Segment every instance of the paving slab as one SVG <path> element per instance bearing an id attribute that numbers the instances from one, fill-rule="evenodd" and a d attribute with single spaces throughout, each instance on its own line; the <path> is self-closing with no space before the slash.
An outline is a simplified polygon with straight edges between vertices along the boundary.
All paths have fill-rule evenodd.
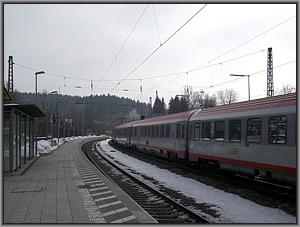
<path id="1" fill-rule="evenodd" d="M 81 145 L 91 139 L 78 139 L 64 144 L 55 151 L 48 155 L 41 156 L 22 174 L 15 176 L 4 176 L 3 185 L 3 224 L 26 223 L 69 223 L 67 224 L 77 223 L 81 224 L 96 223 L 158 223 L 114 183 L 107 179 L 86 157 L 81 150 Z"/>

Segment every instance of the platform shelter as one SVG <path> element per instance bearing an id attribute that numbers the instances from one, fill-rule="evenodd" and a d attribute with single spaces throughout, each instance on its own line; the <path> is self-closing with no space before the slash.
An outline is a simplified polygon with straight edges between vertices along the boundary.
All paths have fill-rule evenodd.
<path id="1" fill-rule="evenodd" d="M 36 105 L 32 104 L 23 104 L 25 105 L 10 103 L 5 103 L 3 110 L 3 169 L 4 173 L 13 174 L 24 167 L 27 163 L 33 160 L 37 155 L 37 147 L 35 131 L 35 118 L 46 117 L 46 116 Z"/>

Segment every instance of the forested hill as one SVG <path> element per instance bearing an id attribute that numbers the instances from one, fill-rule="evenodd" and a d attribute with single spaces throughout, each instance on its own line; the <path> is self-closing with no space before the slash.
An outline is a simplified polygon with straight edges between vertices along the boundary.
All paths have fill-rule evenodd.
<path id="1" fill-rule="evenodd" d="M 111 129 L 111 125 L 120 122 L 125 121 L 125 117 L 128 120 L 133 117 L 137 118 L 141 113 L 147 117 L 149 114 L 150 106 L 128 98 L 113 96 L 115 95 L 85 96 L 85 97 L 56 94 L 43 93 L 37 95 L 37 104 L 42 111 L 47 115 L 47 119 L 50 119 L 51 113 L 58 111 L 60 122 L 62 122 L 66 119 L 72 119 L 73 125 L 84 128 L 84 127 L 93 134 L 95 126 L 101 124 L 107 130 Z M 35 103 L 35 93 L 14 92 L 13 97 L 14 103 L 23 104 L 31 104 Z M 49 120 L 43 123 L 47 127 Z"/>

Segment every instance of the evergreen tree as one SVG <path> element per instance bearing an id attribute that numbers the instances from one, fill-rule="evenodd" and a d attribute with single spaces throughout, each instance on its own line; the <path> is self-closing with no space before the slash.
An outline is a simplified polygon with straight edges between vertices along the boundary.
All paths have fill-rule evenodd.
<path id="1" fill-rule="evenodd" d="M 158 97 L 157 90 L 156 92 L 156 97 L 153 107 L 152 112 L 152 116 L 156 116 L 165 115 L 166 113 L 166 107 L 163 97 L 162 100 Z"/>
<path id="2" fill-rule="evenodd" d="M 178 113 L 179 112 L 183 112 L 188 110 L 188 101 L 187 99 L 183 97 L 180 100 L 178 96 L 175 96 L 174 100 L 172 96 L 171 100 L 169 101 L 169 105 L 168 114 Z"/>

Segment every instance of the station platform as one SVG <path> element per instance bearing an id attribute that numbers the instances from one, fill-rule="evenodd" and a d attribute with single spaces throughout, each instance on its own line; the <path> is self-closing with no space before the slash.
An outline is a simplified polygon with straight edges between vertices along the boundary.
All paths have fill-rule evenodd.
<path id="1" fill-rule="evenodd" d="M 80 149 L 82 144 L 90 140 L 94 139 L 80 139 L 68 142 L 64 144 L 56 150 L 49 154 L 44 156 L 40 156 L 22 175 L 16 176 L 3 176 L 3 213 L 2 224 L 33 223 L 78 223 L 82 224 L 95 223 L 158 223 L 121 189 L 102 174 L 87 158 Z"/>

